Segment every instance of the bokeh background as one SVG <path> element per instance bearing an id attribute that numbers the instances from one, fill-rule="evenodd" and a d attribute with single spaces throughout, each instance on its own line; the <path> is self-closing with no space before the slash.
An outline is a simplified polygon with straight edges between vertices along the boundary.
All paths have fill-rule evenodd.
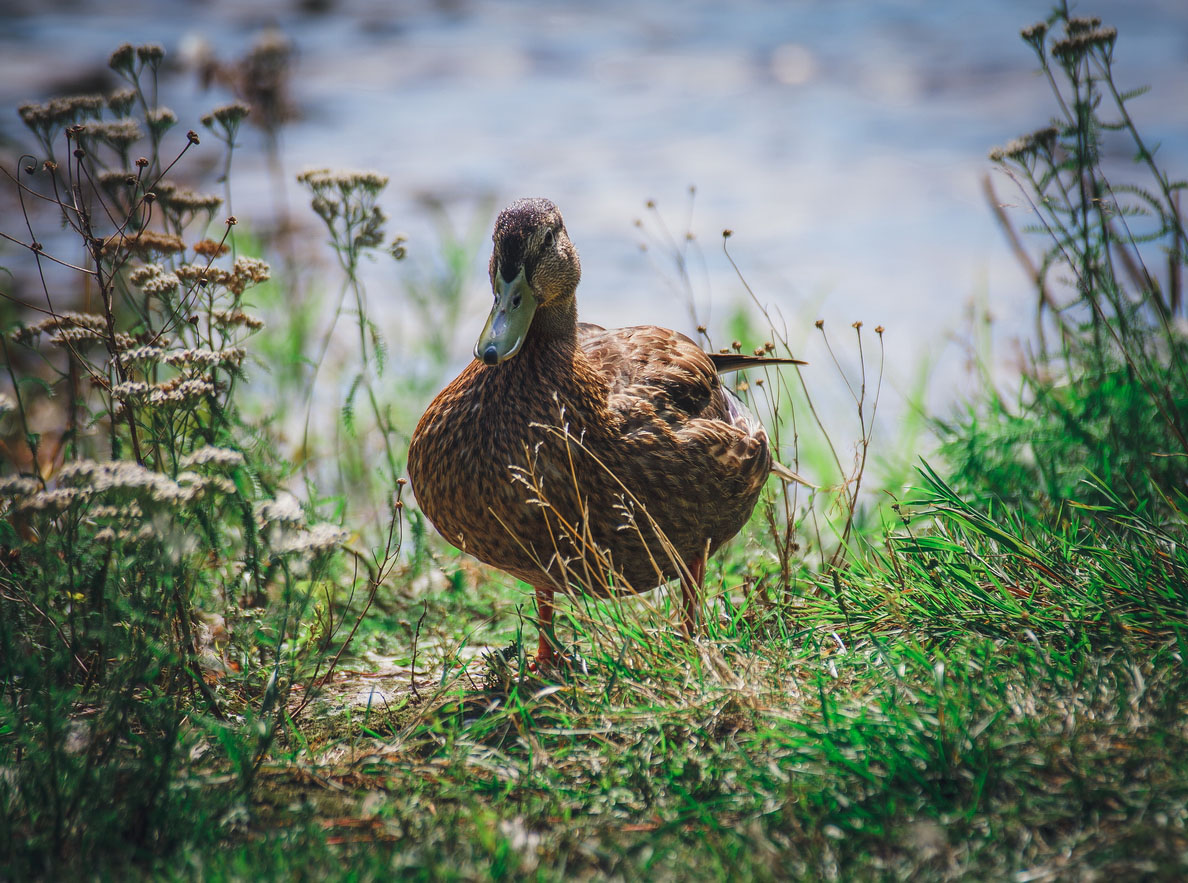
<path id="1" fill-rule="evenodd" d="M 732 228 L 731 252 L 756 295 L 809 350 L 813 320 L 886 326 L 888 406 L 892 409 L 928 365 L 930 405 L 948 402 L 979 380 L 968 366 L 971 323 L 992 316 L 993 360 L 1004 380 L 1011 374 L 1016 339 L 1031 332 L 1034 293 L 1003 239 L 983 191 L 988 149 L 1046 123 L 1055 109 L 1050 92 L 1018 30 L 1048 13 L 1048 4 L 1031 0 L 928 2 L 917 0 L 762 2 L 556 2 L 451 0 L 387 3 L 358 0 L 290 2 L 101 0 L 59 4 L 8 0 L 0 24 L 0 134 L 10 147 L 21 137 L 18 102 L 105 84 L 107 57 L 121 42 L 162 44 L 168 52 L 168 103 L 179 115 L 176 139 L 232 91 L 209 70 L 243 57 L 261 40 L 281 40 L 293 51 L 286 100 L 292 117 L 279 131 L 280 168 L 269 168 L 260 130 L 247 130 L 234 164 L 235 213 L 260 232 L 275 228 L 281 215 L 318 233 L 294 174 L 308 166 L 374 168 L 392 178 L 383 202 L 395 229 L 407 231 L 411 261 L 434 261 L 444 224 L 476 244 L 468 296 L 475 320 L 460 322 L 456 362 L 463 363 L 486 306 L 486 238 L 498 207 L 521 195 L 547 195 L 560 205 L 583 258 L 582 317 L 608 325 L 654 322 L 692 331 L 696 316 L 715 330 L 749 297 L 721 251 L 721 230 Z M 1178 0 L 1115 0 L 1077 6 L 1119 28 L 1117 71 L 1122 86 L 1151 85 L 1135 114 L 1173 176 L 1188 167 L 1188 4 Z M 396 264 L 378 263 L 367 271 L 369 293 L 380 320 L 399 338 L 414 319 L 393 293 L 401 284 Z M 687 257 L 694 298 L 691 310 L 664 239 L 670 234 Z M 1008 179 L 996 176 L 997 193 L 1019 226 L 1030 219 Z"/>

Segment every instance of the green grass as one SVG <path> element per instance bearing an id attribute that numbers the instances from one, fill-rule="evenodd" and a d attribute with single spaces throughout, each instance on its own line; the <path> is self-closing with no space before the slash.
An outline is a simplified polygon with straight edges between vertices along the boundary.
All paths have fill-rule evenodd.
<path id="1" fill-rule="evenodd" d="M 158 51 L 120 49 L 111 62 L 134 90 L 111 113 L 142 112 L 151 160 L 126 184 L 130 146 L 102 127 L 75 164 L 16 176 L 51 212 L 28 218 L 33 230 L 58 222 L 78 232 L 92 221 L 53 197 L 49 180 L 83 187 L 126 230 L 164 222 L 188 250 L 144 256 L 127 244 L 95 252 L 107 229 L 80 238 L 82 282 L 102 302 L 84 347 L 21 332 L 30 315 L 6 311 L 0 581 L 0 878 L 297 879 L 1001 880 L 1182 879 L 1188 875 L 1188 675 L 1188 557 L 1185 522 L 1188 397 L 1180 266 L 1187 250 L 1172 180 L 1153 163 L 1111 78 L 1114 35 L 1059 8 L 1044 28 L 1025 31 L 1058 98 L 1055 126 L 991 154 L 1039 210 L 1045 236 L 1035 282 L 1044 341 L 1014 397 L 991 389 L 935 425 L 942 450 L 927 462 L 889 464 L 885 487 L 900 503 L 874 507 L 858 491 L 880 481 L 865 471 L 882 362 L 882 329 L 853 331 L 860 377 L 850 378 L 860 462 L 853 472 L 812 407 L 813 374 L 749 377 L 750 400 L 765 409 L 773 437 L 831 487 L 799 498 L 770 491 L 746 531 L 709 565 L 703 634 L 684 639 L 671 595 L 561 602 L 556 627 L 575 662 L 546 677 L 527 664 L 536 635 L 531 590 L 473 562 L 436 538 L 399 483 L 408 429 L 440 382 L 475 237 L 444 236 L 444 262 L 408 272 L 408 304 L 435 328 L 421 350 L 400 354 L 371 319 L 356 268 L 384 242 L 379 175 L 322 172 L 304 176 L 340 270 L 338 278 L 180 286 L 150 295 L 133 269 L 152 259 L 175 271 L 215 218 L 195 216 L 153 176 L 171 163 L 169 126 L 153 128 Z M 107 113 L 89 99 L 27 110 L 39 151 L 65 158 L 65 128 Z M 179 365 L 211 388 L 169 412 L 133 398 L 121 409 L 106 389 L 131 379 L 166 390 Z M 1103 138 L 1133 141 L 1146 185 L 1101 167 Z M 249 352 L 204 370 L 176 354 L 184 347 L 237 345 Z M 273 325 L 256 338 L 251 324 L 216 333 L 218 309 L 270 313 Z M 229 106 L 211 125 L 230 167 L 240 112 Z M 138 464 L 118 482 L 100 481 L 76 464 L 91 458 Z M 110 355 L 167 333 L 178 338 L 129 368 Z M 293 249 L 213 225 L 245 255 Z M 721 333 L 760 346 L 757 319 L 739 311 Z M 34 312 L 59 295 L 48 286 L 15 297 Z M 187 461 L 209 445 L 223 449 L 223 462 Z"/>

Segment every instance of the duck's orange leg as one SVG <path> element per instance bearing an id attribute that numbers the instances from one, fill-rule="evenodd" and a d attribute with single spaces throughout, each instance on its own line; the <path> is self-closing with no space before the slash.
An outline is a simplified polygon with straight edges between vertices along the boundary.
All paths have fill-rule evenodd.
<path id="1" fill-rule="evenodd" d="M 706 562 L 704 554 L 694 557 L 687 565 L 688 575 L 682 573 L 681 578 L 683 609 L 683 621 L 686 632 L 690 637 L 695 636 L 700 617 Z"/>
<path id="2" fill-rule="evenodd" d="M 537 604 L 539 637 L 536 667 L 554 665 L 557 659 L 554 643 L 553 628 L 552 624 L 554 611 L 553 603 L 554 595 L 554 589 L 550 586 L 536 586 L 535 591 Z"/>

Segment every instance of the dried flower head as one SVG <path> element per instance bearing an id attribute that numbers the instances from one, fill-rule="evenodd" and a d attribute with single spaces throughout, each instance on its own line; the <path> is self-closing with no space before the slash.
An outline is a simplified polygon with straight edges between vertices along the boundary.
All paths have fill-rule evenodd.
<path id="1" fill-rule="evenodd" d="M 44 104 L 29 102 L 19 105 L 18 112 L 25 125 L 45 142 L 51 140 L 59 129 L 76 125 L 83 119 L 98 119 L 103 105 L 103 97 L 96 95 L 83 95 L 55 98 Z"/>
<path id="2" fill-rule="evenodd" d="M 74 331 L 85 332 L 87 337 L 98 336 L 106 330 L 106 323 L 102 315 L 68 311 L 49 317 L 31 325 L 20 328 L 12 334 L 12 339 L 19 343 L 27 343 L 42 333 Z"/>
<path id="3" fill-rule="evenodd" d="M 1048 23 L 1042 20 L 1022 29 L 1020 33 L 1022 38 L 1029 42 L 1037 39 L 1041 39 L 1046 35 L 1048 28 Z"/>
<path id="4" fill-rule="evenodd" d="M 221 242 L 206 238 L 198 242 L 193 245 L 193 250 L 196 254 L 212 258 L 217 258 L 229 252 L 230 248 L 225 242 Z"/>
<path id="5" fill-rule="evenodd" d="M 1008 159 L 1018 162 L 1024 162 L 1040 151 L 1050 156 L 1056 145 L 1060 132 L 1056 126 L 1048 126 L 1032 133 L 1012 140 L 1006 146 L 992 149 L 989 153 L 989 158 L 995 162 L 1003 162 Z"/>
<path id="6" fill-rule="evenodd" d="M 1098 17 L 1071 17 L 1065 23 L 1065 31 L 1070 35 L 1088 32 L 1098 28 L 1101 24 L 1101 19 Z"/>
<path id="7" fill-rule="evenodd" d="M 209 266 L 203 263 L 191 263 L 178 267 L 175 271 L 177 276 L 188 285 L 197 284 L 202 286 L 215 285 L 225 285 L 230 281 L 232 273 L 224 268 L 212 265 Z"/>
<path id="8" fill-rule="evenodd" d="M 185 251 L 185 244 L 178 235 L 145 230 L 132 236 L 114 235 L 106 240 L 102 247 L 102 254 L 108 257 L 126 252 L 144 256 L 177 254 Z"/>
<path id="9" fill-rule="evenodd" d="M 107 97 L 107 105 L 109 110 L 117 117 L 126 117 L 131 111 L 136 100 L 137 94 L 135 90 L 131 88 L 124 88 L 114 92 Z"/>
<path id="10" fill-rule="evenodd" d="M 212 317 L 216 325 L 223 329 L 234 326 L 242 326 L 252 330 L 257 330 L 263 327 L 264 323 L 261 319 L 239 310 L 227 310 L 217 309 L 212 312 Z"/>
<path id="11" fill-rule="evenodd" d="M 242 120 L 247 118 L 251 111 L 250 105 L 239 100 L 216 108 L 211 112 L 205 115 L 201 119 L 202 124 L 208 128 L 214 129 L 216 125 L 222 128 L 227 135 L 234 134 Z"/>
<path id="12" fill-rule="evenodd" d="M 1117 35 L 1116 29 L 1112 27 L 1102 28 L 1069 30 L 1069 36 L 1052 44 L 1050 52 L 1057 60 L 1066 65 L 1074 65 L 1088 52 L 1095 48 L 1100 48 L 1108 52 L 1114 45 Z M 1096 19 L 1087 19 L 1084 21 L 1100 21 Z"/>
<path id="13" fill-rule="evenodd" d="M 158 44 L 145 44 L 136 48 L 136 54 L 140 61 L 151 66 L 158 66 L 163 59 L 165 54 L 163 47 Z"/>
<path id="14" fill-rule="evenodd" d="M 199 194 L 190 190 L 181 190 L 173 188 L 163 191 L 158 187 L 158 196 L 163 207 L 178 212 L 193 212 L 206 211 L 212 213 L 220 207 L 223 201 L 220 196 L 212 194 Z"/>
<path id="15" fill-rule="evenodd" d="M 138 122 L 133 119 L 123 119 L 109 122 L 95 122 L 87 123 L 79 133 L 80 137 L 90 140 L 101 142 L 120 152 L 124 151 L 143 137 L 143 133 Z"/>
<path id="16" fill-rule="evenodd" d="M 159 136 L 177 123 L 177 116 L 173 111 L 165 107 L 150 109 L 146 114 L 146 122 L 151 130 L 155 135 Z"/>
<path id="17" fill-rule="evenodd" d="M 118 171 L 114 170 L 100 173 L 98 177 L 99 186 L 108 196 L 117 197 L 124 195 L 130 187 L 134 187 L 137 182 L 137 176 L 127 171 Z"/>
<path id="18" fill-rule="evenodd" d="M 314 190 L 336 189 L 343 193 L 359 190 L 376 195 L 386 187 L 389 180 L 387 176 L 375 171 L 367 170 L 335 170 L 324 168 L 320 169 L 307 169 L 298 175 L 298 181 L 305 184 Z"/>
<path id="19" fill-rule="evenodd" d="M 115 50 L 109 61 L 109 66 L 114 70 L 121 73 L 130 74 L 133 72 L 135 64 L 135 48 L 129 44 L 125 43 Z"/>

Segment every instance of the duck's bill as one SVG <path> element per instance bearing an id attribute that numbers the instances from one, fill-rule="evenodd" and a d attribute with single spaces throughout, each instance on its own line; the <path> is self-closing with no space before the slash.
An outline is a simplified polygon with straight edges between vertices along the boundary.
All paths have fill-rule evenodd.
<path id="1" fill-rule="evenodd" d="M 505 281 L 497 272 L 494 287 L 495 301 L 483 331 L 475 347 L 475 357 L 489 366 L 497 365 L 516 355 L 524 343 L 534 313 L 537 307 L 537 301 L 526 279 L 525 273 L 523 269 L 511 282 Z"/>

